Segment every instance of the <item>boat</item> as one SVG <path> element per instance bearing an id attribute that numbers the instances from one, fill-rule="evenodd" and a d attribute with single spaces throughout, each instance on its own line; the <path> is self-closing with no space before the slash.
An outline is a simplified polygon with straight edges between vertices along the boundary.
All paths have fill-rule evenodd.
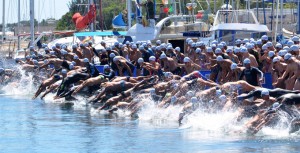
<path id="1" fill-rule="evenodd" d="M 263 35 L 269 33 L 270 31 L 267 26 L 259 23 L 256 17 L 253 12 L 254 11 L 248 10 L 219 10 L 216 15 L 213 25 L 210 29 L 212 37 L 211 41 L 212 40 L 224 41 L 228 43 L 228 45 L 234 46 L 234 43 L 236 39 L 250 38 L 258 39 Z"/>

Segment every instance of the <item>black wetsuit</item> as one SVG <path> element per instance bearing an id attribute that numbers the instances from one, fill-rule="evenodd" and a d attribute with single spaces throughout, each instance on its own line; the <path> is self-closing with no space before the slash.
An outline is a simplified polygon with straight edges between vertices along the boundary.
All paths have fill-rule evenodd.
<path id="1" fill-rule="evenodd" d="M 245 75 L 246 81 L 247 82 L 250 84 L 254 86 L 259 86 L 257 75 L 261 75 L 261 71 L 258 68 L 252 67 L 249 69 L 244 69 L 241 74 L 239 78 L 239 80 L 242 80 Z"/>
<path id="2" fill-rule="evenodd" d="M 64 60 L 61 65 L 62 67 L 68 70 L 70 70 L 70 68 L 68 62 L 65 60 Z"/>
<path id="3" fill-rule="evenodd" d="M 287 90 L 279 88 L 275 88 L 277 89 L 269 89 L 269 95 L 272 97 L 277 98 L 286 94 L 294 93 L 295 94 L 300 93 L 297 91 Z M 263 88 L 259 88 L 261 89 L 255 89 L 248 93 L 249 94 L 237 96 L 238 101 L 239 100 L 242 100 L 254 97 L 257 98 L 261 98 L 261 93 Z"/>
<path id="4" fill-rule="evenodd" d="M 99 73 L 96 67 L 94 67 L 96 66 L 90 63 L 89 64 L 87 67 L 87 72 L 92 76 L 90 77 L 95 77 L 99 75 Z"/>
<path id="5" fill-rule="evenodd" d="M 280 104 L 291 105 L 300 105 L 300 94 L 287 94 L 282 96 L 278 98 L 277 97 L 278 102 L 282 103 Z"/>
<path id="6" fill-rule="evenodd" d="M 101 54 L 100 59 L 102 59 L 101 61 L 101 65 L 105 65 L 110 63 L 109 62 L 108 60 L 103 60 L 104 59 L 110 59 L 107 57 L 109 56 L 105 54 Z"/>
<path id="7" fill-rule="evenodd" d="M 85 80 L 89 78 L 91 76 L 87 73 L 76 73 L 74 74 L 63 79 L 63 80 L 59 87 L 57 92 L 57 96 L 59 96 L 65 92 L 67 92 L 68 88 L 69 90 L 70 85 L 76 83 L 81 80 Z"/>
<path id="8" fill-rule="evenodd" d="M 144 61 L 145 62 L 149 62 L 149 59 L 151 55 L 148 50 L 144 50 L 146 51 L 142 52 L 142 57 Z M 150 74 L 150 73 L 147 69 L 143 69 L 143 76 L 146 76 Z M 140 65 L 138 64 L 137 64 L 137 69 L 139 67 L 140 69 Z"/>
<path id="9" fill-rule="evenodd" d="M 110 68 L 109 72 L 104 72 L 103 76 L 108 79 L 110 80 L 114 78 L 115 76 L 115 72 L 111 69 Z"/>

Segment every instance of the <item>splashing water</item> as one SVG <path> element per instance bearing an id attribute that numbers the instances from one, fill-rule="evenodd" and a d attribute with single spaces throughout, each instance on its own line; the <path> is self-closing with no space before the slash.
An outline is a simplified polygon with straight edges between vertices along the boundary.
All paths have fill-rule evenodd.
<path id="1" fill-rule="evenodd" d="M 14 67 L 14 69 L 20 73 L 20 76 L 18 80 L 14 79 L 14 81 L 10 82 L 2 87 L 1 89 L 3 94 L 5 95 L 14 96 L 24 96 L 29 97 L 33 95 L 37 88 L 34 84 L 33 78 L 33 74 L 31 73 L 27 73 L 27 76 L 25 71 L 20 68 L 22 67 Z"/>
<path id="2" fill-rule="evenodd" d="M 133 97 L 138 99 L 140 103 L 143 103 L 143 107 L 139 110 L 138 115 L 139 124 L 144 125 L 148 123 L 157 127 L 175 127 L 182 130 L 185 130 L 193 134 L 189 134 L 190 138 L 207 137 L 219 137 L 223 135 L 237 135 L 233 132 L 244 128 L 245 123 L 249 121 L 249 117 L 238 122 L 236 120 L 236 111 L 230 111 L 222 112 L 222 111 L 211 113 L 206 112 L 205 110 L 200 108 L 184 118 L 182 126 L 178 126 L 178 120 L 179 114 L 182 110 L 184 106 L 170 106 L 166 108 L 158 108 L 156 102 L 152 100 L 149 96 L 142 96 L 138 95 Z M 32 78 L 34 76 L 30 73 L 26 74 L 20 67 L 13 67 L 19 71 L 21 76 L 19 80 L 9 83 L 1 88 L 1 93 L 4 95 L 16 96 L 18 98 L 30 97 L 34 94 L 37 89 Z M 285 113 L 281 113 L 278 123 L 274 126 L 270 127 L 263 127 L 257 135 L 260 136 L 269 136 L 278 138 L 283 138 L 290 137 L 289 130 L 289 120 Z M 72 101 L 74 109 L 87 109 L 87 101 L 85 98 L 78 96 L 76 101 Z M 44 103 L 65 103 L 66 101 L 61 99 L 57 100 L 53 100 L 54 94 L 49 93 L 44 99 Z M 130 118 L 131 111 L 118 110 L 114 113 L 118 114 L 118 117 Z M 106 111 L 98 111 L 91 106 L 90 112 L 91 116 L 105 115 L 109 113 Z M 297 132 L 292 134 L 294 136 L 300 135 Z M 2 61 L 1 65 L 9 65 Z"/>

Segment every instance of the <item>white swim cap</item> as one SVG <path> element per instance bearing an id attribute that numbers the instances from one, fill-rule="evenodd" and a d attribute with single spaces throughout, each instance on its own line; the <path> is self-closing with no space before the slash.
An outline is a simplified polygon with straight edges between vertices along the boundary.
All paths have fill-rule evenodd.
<path id="1" fill-rule="evenodd" d="M 241 53 L 247 53 L 248 52 L 246 47 L 241 47 L 240 50 Z"/>
<path id="2" fill-rule="evenodd" d="M 143 58 L 139 58 L 138 61 L 139 65 L 140 64 L 144 62 L 144 59 Z"/>
<path id="3" fill-rule="evenodd" d="M 50 55 L 55 55 L 55 51 L 50 51 Z"/>
<path id="4" fill-rule="evenodd" d="M 196 97 L 192 97 L 190 101 L 190 102 L 194 104 L 198 102 L 198 99 Z"/>
<path id="5" fill-rule="evenodd" d="M 211 53 L 213 51 L 211 47 L 207 47 L 206 50 L 206 52 Z"/>
<path id="6" fill-rule="evenodd" d="M 239 39 L 238 38 L 235 42 L 236 45 L 241 44 L 241 40 Z"/>
<path id="7" fill-rule="evenodd" d="M 268 40 L 268 36 L 267 35 L 263 35 L 261 38 L 261 40 L 269 41 Z"/>
<path id="8" fill-rule="evenodd" d="M 290 60 L 292 56 L 290 53 L 286 53 L 288 54 L 286 54 L 285 53 L 284 60 Z"/>
<path id="9" fill-rule="evenodd" d="M 156 88 L 151 88 L 149 91 L 151 95 L 155 95 L 156 94 L 155 89 Z"/>
<path id="10" fill-rule="evenodd" d="M 196 48 L 195 52 L 198 53 L 202 52 L 201 51 L 201 49 L 200 48 Z"/>
<path id="11" fill-rule="evenodd" d="M 63 49 L 62 49 L 60 50 L 62 51 L 60 51 L 62 55 L 65 55 L 69 53 L 65 50 Z"/>
<path id="12" fill-rule="evenodd" d="M 155 61 L 156 59 L 156 57 L 154 56 L 150 56 L 149 59 L 149 61 Z"/>
<path id="13" fill-rule="evenodd" d="M 223 61 L 223 57 L 222 56 L 218 56 L 217 59 L 218 62 Z"/>
<path id="14" fill-rule="evenodd" d="M 189 57 L 185 57 L 183 61 L 185 62 L 183 63 L 187 63 L 191 61 L 191 60 Z"/>
<path id="15" fill-rule="evenodd" d="M 33 63 L 34 65 L 38 65 L 39 64 L 37 60 L 33 60 Z"/>
<path id="16" fill-rule="evenodd" d="M 188 43 L 188 45 L 192 45 L 194 43 L 193 40 L 189 40 Z"/>
<path id="17" fill-rule="evenodd" d="M 63 74 L 67 74 L 67 70 L 66 69 L 62 69 L 61 72 Z"/>
<path id="18" fill-rule="evenodd" d="M 105 64 L 103 68 L 104 70 L 110 68 L 110 66 L 106 64 L 106 66 Z"/>
<path id="19" fill-rule="evenodd" d="M 174 48 L 170 45 L 168 45 L 167 48 L 167 50 L 172 50 Z"/>
<path id="20" fill-rule="evenodd" d="M 295 44 L 294 43 L 294 42 L 290 40 L 287 42 L 287 46 L 290 47 Z"/>
<path id="21" fill-rule="evenodd" d="M 191 38 L 187 38 L 186 41 L 187 44 L 190 40 L 193 40 Z"/>
<path id="22" fill-rule="evenodd" d="M 237 64 L 236 63 L 232 63 L 231 66 L 231 70 L 235 70 L 237 68 Z"/>
<path id="23" fill-rule="evenodd" d="M 194 92 L 192 91 L 188 91 L 187 94 L 188 97 L 190 97 L 194 96 Z"/>
<path id="24" fill-rule="evenodd" d="M 115 56 L 113 59 L 113 62 L 116 62 L 120 60 L 120 57 L 119 56 Z"/>
<path id="25" fill-rule="evenodd" d="M 267 89 L 263 89 L 261 92 L 261 96 L 268 95 L 269 95 L 269 90 Z"/>
<path id="26" fill-rule="evenodd" d="M 218 46 L 216 44 L 212 44 L 211 47 L 212 48 L 216 48 Z"/>
<path id="27" fill-rule="evenodd" d="M 218 43 L 218 41 L 217 40 L 213 40 L 211 44 L 214 45 L 212 44 L 217 45 Z"/>
<path id="28" fill-rule="evenodd" d="M 112 52 L 109 56 L 111 57 L 109 58 L 114 58 L 116 55 L 113 53 Z"/>
<path id="29" fill-rule="evenodd" d="M 283 56 L 288 53 L 287 52 L 286 50 L 280 50 L 278 53 L 279 56 Z"/>
<path id="30" fill-rule="evenodd" d="M 289 51 L 291 49 L 287 46 L 285 46 L 284 45 L 283 50 Z"/>
<path id="31" fill-rule="evenodd" d="M 250 64 L 251 62 L 249 58 L 245 58 L 247 59 L 244 59 L 243 63 L 246 64 Z"/>
<path id="32" fill-rule="evenodd" d="M 139 50 L 144 50 L 145 49 L 144 46 L 139 46 Z"/>
<path id="33" fill-rule="evenodd" d="M 175 51 L 179 51 L 179 53 L 181 49 L 179 48 L 181 47 L 176 47 L 175 50 Z"/>
<path id="34" fill-rule="evenodd" d="M 223 92 L 219 89 L 217 90 L 216 91 L 216 96 L 220 96 L 222 93 Z"/>
<path id="35" fill-rule="evenodd" d="M 218 47 L 215 51 L 215 54 L 221 54 L 222 52 L 223 51 L 219 48 Z"/>
<path id="36" fill-rule="evenodd" d="M 84 57 L 83 62 L 88 63 L 89 61 L 89 59 L 88 58 L 85 58 Z"/>
<path id="37" fill-rule="evenodd" d="M 114 46 L 118 46 L 119 44 L 119 42 L 114 42 Z"/>
<path id="38" fill-rule="evenodd" d="M 299 37 L 298 36 L 294 36 L 293 38 L 292 36 L 292 41 L 297 42 L 299 41 Z"/>
<path id="39" fill-rule="evenodd" d="M 249 42 L 249 39 L 247 38 L 245 38 L 241 41 L 246 44 L 247 43 Z"/>
<path id="40" fill-rule="evenodd" d="M 166 53 L 165 55 L 164 53 L 160 55 L 160 59 L 164 59 L 167 58 Z"/>
<path id="41" fill-rule="evenodd" d="M 266 45 L 268 47 L 272 47 L 273 46 L 272 42 L 267 42 Z"/>
<path id="42" fill-rule="evenodd" d="M 75 66 L 76 66 L 76 62 L 74 61 L 70 62 Z"/>
<path id="43" fill-rule="evenodd" d="M 224 95 L 220 95 L 222 96 L 219 96 L 220 101 L 222 102 L 226 102 L 227 101 L 227 97 Z"/>
<path id="44" fill-rule="evenodd" d="M 45 51 L 49 51 L 49 48 L 47 47 L 44 48 Z"/>
<path id="45" fill-rule="evenodd" d="M 154 49 L 157 50 L 161 50 L 161 48 L 162 47 L 158 46 Z"/>
<path id="46" fill-rule="evenodd" d="M 216 45 L 218 46 L 216 47 L 221 49 L 225 46 L 224 45 L 220 43 L 221 44 Z"/>
<path id="47" fill-rule="evenodd" d="M 71 65 L 70 63 L 69 68 L 71 71 L 74 67 L 74 65 L 72 64 Z"/>
<path id="48" fill-rule="evenodd" d="M 237 48 L 234 48 L 234 53 L 239 53 L 240 52 L 240 48 L 239 47 L 235 47 Z"/>
<path id="49" fill-rule="evenodd" d="M 125 44 L 128 45 L 131 43 L 128 41 L 126 41 Z"/>
<path id="50" fill-rule="evenodd" d="M 79 58 L 76 54 L 73 58 L 74 60 L 79 59 Z"/>
<path id="51" fill-rule="evenodd" d="M 49 62 L 46 58 L 44 61 L 44 64 L 48 64 Z"/>
<path id="52" fill-rule="evenodd" d="M 277 48 L 282 48 L 282 44 L 278 43 L 274 46 Z"/>
<path id="53" fill-rule="evenodd" d="M 171 99 L 171 104 L 173 104 L 177 101 L 177 97 L 176 96 L 172 96 Z"/>
<path id="54" fill-rule="evenodd" d="M 273 58 L 272 62 L 275 63 L 275 62 L 279 62 L 280 61 L 278 57 L 274 57 L 276 58 Z"/>
<path id="55" fill-rule="evenodd" d="M 290 51 L 299 51 L 299 49 L 298 45 L 293 45 L 290 47 Z"/>
<path id="56" fill-rule="evenodd" d="M 174 75 L 170 72 L 164 72 L 163 75 L 164 73 L 164 77 L 168 78 L 173 76 Z"/>
<path id="57" fill-rule="evenodd" d="M 262 50 L 266 50 L 268 47 L 265 43 L 262 47 Z"/>
<path id="58" fill-rule="evenodd" d="M 157 40 L 156 43 L 157 45 L 161 45 L 161 40 Z"/>
<path id="59" fill-rule="evenodd" d="M 259 38 L 256 42 L 257 45 L 261 45 L 262 44 L 262 40 L 260 39 Z"/>
<path id="60" fill-rule="evenodd" d="M 280 105 L 280 103 L 276 102 L 272 104 L 272 108 L 273 108 L 277 109 Z"/>
<path id="61" fill-rule="evenodd" d="M 24 58 L 29 59 L 32 57 L 28 55 Z"/>
<path id="62" fill-rule="evenodd" d="M 106 48 L 107 51 L 111 51 L 112 49 L 110 46 Z"/>
<path id="63" fill-rule="evenodd" d="M 196 43 L 193 42 L 191 45 L 191 47 L 196 47 Z"/>
<path id="64" fill-rule="evenodd" d="M 268 57 L 270 57 L 270 58 L 274 56 L 275 54 L 275 52 L 273 51 L 269 51 L 268 53 Z"/>
<path id="65" fill-rule="evenodd" d="M 232 53 L 232 49 L 228 49 L 227 48 L 226 53 Z"/>

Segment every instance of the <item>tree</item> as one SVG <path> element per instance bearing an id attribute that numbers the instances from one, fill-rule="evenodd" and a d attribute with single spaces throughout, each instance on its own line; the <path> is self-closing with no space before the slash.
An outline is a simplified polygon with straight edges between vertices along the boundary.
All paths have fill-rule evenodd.
<path id="1" fill-rule="evenodd" d="M 75 26 L 73 22 L 72 21 L 72 17 L 74 13 L 78 12 L 82 15 L 85 15 L 88 11 L 88 6 L 78 5 L 76 4 L 88 4 L 88 0 L 73 0 L 68 4 L 69 10 L 69 12 L 62 16 L 62 18 L 58 20 L 56 28 L 56 30 L 74 30 L 75 28 Z M 112 19 L 113 19 L 115 15 L 117 15 L 125 9 L 125 3 L 123 3 L 123 0 L 104 0 L 103 3 L 103 11 L 104 25 L 106 25 L 107 29 L 111 29 L 112 27 Z M 97 11 L 99 10 L 97 6 Z M 100 1 L 96 1 L 97 3 Z M 97 26 L 97 28 L 99 27 L 101 26 Z"/>

